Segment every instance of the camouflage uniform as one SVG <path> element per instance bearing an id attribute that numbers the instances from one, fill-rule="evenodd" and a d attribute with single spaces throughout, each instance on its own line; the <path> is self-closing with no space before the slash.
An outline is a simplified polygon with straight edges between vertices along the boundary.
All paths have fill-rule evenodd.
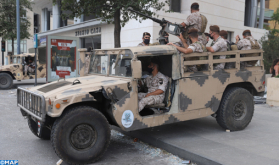
<path id="1" fill-rule="evenodd" d="M 211 42 L 213 43 L 212 49 L 213 47 L 214 52 L 222 52 L 227 51 L 227 42 L 222 38 L 220 37 L 222 36 L 219 36 L 216 41 Z M 224 69 L 225 63 L 221 63 L 216 66 L 214 66 L 214 69 L 217 70 Z M 220 59 L 226 59 L 226 56 L 225 55 L 221 55 L 220 57 L 219 55 Z"/>
<path id="2" fill-rule="evenodd" d="M 31 68 L 34 67 L 35 67 L 35 65 L 34 61 L 28 65 L 23 66 L 25 67 L 25 73 L 27 73 L 27 71 L 31 73 L 34 73 L 35 71 L 35 69 Z M 32 67 L 30 67 L 31 65 Z M 29 67 L 29 65 L 30 65 L 30 66 Z"/>
<path id="3" fill-rule="evenodd" d="M 147 77 L 146 80 L 146 84 L 148 88 L 148 93 L 138 93 L 139 107 L 139 111 L 141 111 L 146 105 L 150 105 L 162 103 L 164 99 L 165 95 L 166 88 L 168 83 L 168 81 L 167 77 L 162 74 L 163 73 L 158 72 L 153 78 L 152 75 Z M 147 94 L 155 91 L 159 89 L 165 92 L 159 95 L 152 95 L 145 98 L 145 97 Z"/>
<path id="4" fill-rule="evenodd" d="M 250 42 L 251 40 L 254 44 L 256 40 L 251 36 L 247 36 L 247 37 L 241 40 L 237 43 L 237 46 L 239 50 L 251 50 L 251 42 Z M 255 62 L 240 62 L 240 67 L 243 68 L 247 66 L 252 66 L 258 61 L 253 61 Z M 258 43 L 261 50 L 262 47 L 260 43 Z"/>
<path id="5" fill-rule="evenodd" d="M 137 45 L 138 46 L 149 46 L 147 45 L 146 45 L 142 42 Z"/>
<path id="6" fill-rule="evenodd" d="M 205 51 L 205 46 L 203 45 L 198 41 L 197 42 L 190 44 L 188 48 L 191 49 L 192 49 L 193 53 L 201 53 Z M 197 72 L 198 70 L 196 65 L 191 65 L 193 66 L 187 66 L 187 72 Z"/>
<path id="7" fill-rule="evenodd" d="M 194 28 L 198 30 L 198 32 L 201 32 L 202 24 L 202 19 L 199 12 L 194 12 L 189 15 L 184 23 L 187 25 L 188 29 L 189 30 Z M 203 34 L 198 36 L 198 41 L 204 45 L 208 44 L 207 43 L 207 39 L 205 35 Z M 190 45 L 191 41 L 190 39 L 187 39 L 187 44 Z"/>
<path id="8" fill-rule="evenodd" d="M 252 40 L 253 43 L 255 43 L 255 39 L 251 36 L 249 36 L 241 40 L 237 43 L 237 46 L 239 50 L 251 50 L 251 44 L 250 40 Z M 258 43 L 260 47 L 261 49 L 262 47 L 260 43 Z"/>

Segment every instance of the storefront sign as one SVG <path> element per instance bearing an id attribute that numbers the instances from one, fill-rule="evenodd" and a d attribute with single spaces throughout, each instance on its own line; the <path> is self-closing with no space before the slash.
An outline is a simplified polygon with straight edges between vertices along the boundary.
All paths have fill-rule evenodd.
<path id="1" fill-rule="evenodd" d="M 51 79 L 64 78 L 76 77 L 75 71 L 76 69 L 76 45 L 77 45 L 75 40 L 59 39 L 52 39 L 50 40 L 51 48 L 50 50 L 51 54 L 51 59 L 50 63 L 51 73 Z"/>
<path id="2" fill-rule="evenodd" d="M 57 66 L 56 75 L 57 75 L 61 78 L 65 78 L 65 76 L 69 76 L 71 73 L 71 68 L 69 67 Z"/>
<path id="3" fill-rule="evenodd" d="M 80 30 L 75 32 L 75 36 L 84 36 L 88 35 L 97 34 L 101 33 L 101 27 L 95 27 L 90 29 Z"/>

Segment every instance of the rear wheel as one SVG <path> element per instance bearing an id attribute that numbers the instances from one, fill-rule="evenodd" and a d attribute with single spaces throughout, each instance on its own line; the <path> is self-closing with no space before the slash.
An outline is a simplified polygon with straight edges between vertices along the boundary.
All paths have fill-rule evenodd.
<path id="1" fill-rule="evenodd" d="M 51 139 L 52 145 L 56 153 L 61 159 L 70 164 L 87 164 L 92 163 L 96 161 L 103 155 L 107 148 L 109 144 L 110 140 L 110 128 L 108 122 L 102 113 L 95 109 L 91 107 L 85 106 L 80 106 L 71 109 L 64 114 L 58 119 L 55 122 L 52 128 Z"/>
<path id="2" fill-rule="evenodd" d="M 12 87 L 13 83 L 13 79 L 11 75 L 7 73 L 0 73 L 0 89 L 8 89 Z"/>
<path id="3" fill-rule="evenodd" d="M 235 87 L 230 89 L 225 92 L 218 111 L 217 110 L 217 114 L 216 119 L 218 123 L 222 128 L 232 130 L 230 131 L 235 131 L 242 130 L 248 126 L 252 119 L 254 111 L 254 104 L 253 97 L 250 93 L 250 92 L 245 89 L 237 87 Z"/>

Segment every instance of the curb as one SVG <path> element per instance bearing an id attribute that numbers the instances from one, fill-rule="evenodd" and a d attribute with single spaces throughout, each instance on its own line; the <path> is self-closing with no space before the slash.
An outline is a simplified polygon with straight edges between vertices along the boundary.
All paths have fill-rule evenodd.
<path id="1" fill-rule="evenodd" d="M 221 165 L 221 163 L 216 162 L 200 155 L 198 155 L 189 151 L 172 145 L 161 140 L 157 138 L 155 138 L 146 134 L 141 133 L 141 131 L 136 131 L 126 132 L 115 126 L 111 126 L 111 128 L 122 133 L 122 134 L 133 137 L 133 138 L 137 138 L 146 143 L 150 144 L 155 147 L 160 148 L 167 151 L 168 152 L 178 156 L 181 158 L 188 160 L 190 160 L 198 164 L 199 165 Z"/>

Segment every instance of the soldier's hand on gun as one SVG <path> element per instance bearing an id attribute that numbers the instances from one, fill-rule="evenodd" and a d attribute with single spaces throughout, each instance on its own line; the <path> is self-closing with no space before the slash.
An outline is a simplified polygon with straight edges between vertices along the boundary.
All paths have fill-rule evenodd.
<path id="1" fill-rule="evenodd" d="M 237 42 L 238 40 L 239 42 L 240 38 L 239 35 L 238 35 L 235 37 Z"/>
<path id="2" fill-rule="evenodd" d="M 180 35 L 177 37 L 182 41 L 184 41 L 185 40 L 181 32 Z"/>
<path id="3" fill-rule="evenodd" d="M 180 24 L 184 27 L 186 27 L 186 24 L 183 22 Z"/>
<path id="4" fill-rule="evenodd" d="M 171 42 L 166 45 L 173 45 L 173 46 L 175 45 Z"/>

